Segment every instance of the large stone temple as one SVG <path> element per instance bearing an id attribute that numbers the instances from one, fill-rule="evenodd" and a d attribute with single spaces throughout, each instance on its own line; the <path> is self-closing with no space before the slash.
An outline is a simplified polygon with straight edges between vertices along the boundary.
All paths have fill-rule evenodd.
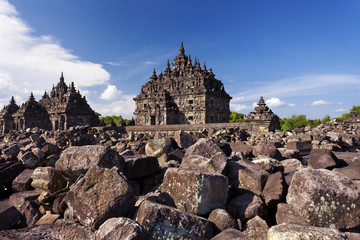
<path id="1" fill-rule="evenodd" d="M 165 71 L 157 75 L 155 69 L 150 79 L 146 84 L 142 86 L 140 94 L 134 98 L 136 107 L 134 112 L 136 125 L 155 125 L 178 124 L 195 124 L 228 122 L 230 111 L 229 105 L 231 98 L 225 91 L 224 86 L 220 80 L 216 79 L 212 69 L 207 70 L 205 63 L 201 69 L 200 62 L 196 57 L 193 65 L 190 55 L 186 56 L 182 41 L 179 52 L 172 63 L 172 70 L 168 59 Z"/>
<path id="2" fill-rule="evenodd" d="M 45 92 L 42 98 L 39 102 L 36 101 L 32 93 L 27 101 L 19 107 L 12 96 L 10 102 L 0 113 L 0 134 L 4 134 L 12 130 L 20 131 L 29 128 L 37 127 L 42 129 L 51 130 L 67 130 L 69 127 L 83 125 L 98 125 L 98 117 L 88 104 L 86 98 L 80 94 L 80 92 L 75 89 L 73 81 L 69 86 L 65 85 L 63 74 L 61 74 L 60 80 L 57 85 L 53 87 L 50 96 Z"/>

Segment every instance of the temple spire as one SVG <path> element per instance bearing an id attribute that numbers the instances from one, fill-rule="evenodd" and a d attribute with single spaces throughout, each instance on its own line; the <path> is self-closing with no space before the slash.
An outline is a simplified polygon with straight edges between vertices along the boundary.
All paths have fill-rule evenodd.
<path id="1" fill-rule="evenodd" d="M 156 72 L 155 68 L 154 68 L 152 76 L 149 78 L 152 80 L 156 80 L 157 78 Z"/>
<path id="2" fill-rule="evenodd" d="M 31 94 L 29 98 L 29 101 L 35 101 L 35 99 L 32 91 Z"/>
<path id="3" fill-rule="evenodd" d="M 184 55 L 185 50 L 184 49 L 183 45 L 183 41 L 181 41 L 181 45 L 179 50 L 179 54 Z"/>
<path id="4" fill-rule="evenodd" d="M 60 81 L 64 81 L 63 72 L 61 72 L 61 74 Z"/>
<path id="5" fill-rule="evenodd" d="M 205 61 L 204 60 L 203 71 L 205 71 L 206 73 L 207 70 Z"/>
<path id="6" fill-rule="evenodd" d="M 10 101 L 10 104 L 15 104 L 15 100 L 13 95 Z"/>

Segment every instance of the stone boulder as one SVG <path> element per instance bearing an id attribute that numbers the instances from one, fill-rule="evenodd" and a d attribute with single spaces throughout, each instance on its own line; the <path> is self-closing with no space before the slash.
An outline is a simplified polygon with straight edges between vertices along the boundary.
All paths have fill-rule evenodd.
<path id="1" fill-rule="evenodd" d="M 214 209 L 210 214 L 208 218 L 208 220 L 212 222 L 213 224 L 214 233 L 219 233 L 225 230 L 225 229 L 232 228 L 237 229 L 238 227 L 238 225 L 236 221 L 226 210 L 222 209 Z"/>
<path id="2" fill-rule="evenodd" d="M 25 170 L 25 166 L 22 163 L 18 162 L 8 162 L 4 163 L 0 163 L 0 194 L 1 198 L 5 197 L 11 194 L 12 187 L 12 183 L 16 177 L 20 174 Z"/>
<path id="3" fill-rule="evenodd" d="M 157 158 L 159 162 L 159 165 L 161 165 L 165 164 L 168 160 L 168 155 L 171 151 L 172 147 L 172 142 L 170 138 L 159 138 L 157 139 L 153 139 L 147 142 L 145 146 L 145 151 L 146 155 L 151 156 L 153 156 Z"/>
<path id="4" fill-rule="evenodd" d="M 353 180 L 360 180 L 360 165 L 351 165 L 341 168 L 336 168 L 332 171 L 337 172 L 346 175 L 348 177 Z"/>
<path id="5" fill-rule="evenodd" d="M 230 228 L 228 229 L 227 229 L 215 236 L 216 237 L 211 238 L 211 240 L 252 240 L 252 238 L 251 238 L 244 233 L 236 229 Z"/>
<path id="6" fill-rule="evenodd" d="M 301 155 L 305 155 L 309 154 L 312 149 L 312 145 L 311 141 L 291 141 L 293 142 L 289 142 L 286 144 L 286 148 L 290 150 L 295 150 L 299 151 L 300 156 Z"/>
<path id="7" fill-rule="evenodd" d="M 156 157 L 146 156 L 126 156 L 124 157 L 125 161 L 125 169 L 124 173 L 128 180 L 129 179 L 134 179 L 142 177 L 156 173 L 159 169 L 159 166 L 158 161 Z"/>
<path id="8" fill-rule="evenodd" d="M 276 225 L 270 228 L 268 232 L 268 240 L 304 240 L 302 239 L 321 240 L 327 239 L 336 240 L 343 240 L 347 239 L 345 234 L 342 233 L 335 229 L 310 226 L 290 224 L 284 224 Z"/>
<path id="9" fill-rule="evenodd" d="M 284 203 L 280 203 L 277 205 L 276 218 L 276 223 L 278 224 L 287 223 L 304 225 L 308 225 L 308 223 L 301 218 L 294 210 L 291 205 Z"/>
<path id="10" fill-rule="evenodd" d="M 229 162 L 226 169 L 225 174 L 229 179 L 229 185 L 240 193 L 248 191 L 252 192 L 260 196 L 269 175 L 269 173 L 264 170 L 259 166 L 251 162 L 247 161 L 238 161 L 236 162 Z"/>
<path id="11" fill-rule="evenodd" d="M 36 156 L 35 156 L 33 152 L 29 151 L 28 151 L 23 154 L 19 153 L 19 155 L 18 157 L 23 164 L 29 168 L 33 169 L 39 166 L 44 162 Z"/>
<path id="12" fill-rule="evenodd" d="M 111 169 L 105 168 L 92 167 L 87 172 L 83 178 L 79 179 L 76 183 L 71 186 L 70 190 L 66 195 L 63 201 L 68 205 L 68 214 L 76 219 L 82 224 L 91 227 L 97 228 L 108 219 L 112 217 L 117 217 L 124 216 L 128 213 L 134 202 L 134 195 L 133 190 L 122 173 L 117 169 L 115 167 Z"/>
<path id="13" fill-rule="evenodd" d="M 22 214 L 13 206 L 0 213 L 0 231 L 10 229 L 20 222 L 22 218 Z"/>
<path id="14" fill-rule="evenodd" d="M 18 192 L 32 190 L 31 182 L 32 182 L 31 176 L 34 170 L 28 169 L 26 169 L 14 179 L 12 183 L 12 189 L 14 192 Z"/>
<path id="15" fill-rule="evenodd" d="M 85 174 L 90 167 L 95 166 L 106 168 L 111 168 L 115 166 L 121 171 L 123 171 L 125 167 L 125 162 L 123 158 L 116 151 L 104 146 L 98 145 L 90 145 L 86 146 L 76 146 L 70 147 L 64 150 L 61 154 L 59 159 L 55 165 L 55 170 L 64 176 L 68 180 L 75 181 L 78 176 Z"/>
<path id="16" fill-rule="evenodd" d="M 11 160 L 16 159 L 17 156 L 20 151 L 20 147 L 16 144 L 12 144 L 12 145 L 2 150 L 2 157 L 7 161 Z"/>
<path id="17" fill-rule="evenodd" d="M 216 144 L 211 140 L 202 138 L 190 147 L 187 150 L 183 158 L 181 163 L 180 168 L 187 169 L 195 169 L 204 172 L 215 173 L 219 173 L 221 174 L 224 170 L 226 166 L 228 158 L 226 156 L 217 144 Z"/>
<path id="18" fill-rule="evenodd" d="M 166 171 L 160 190 L 169 194 L 174 201 L 177 208 L 183 211 L 199 215 L 209 214 L 213 210 L 217 208 L 225 208 L 227 199 L 228 189 L 228 178 L 220 174 L 202 172 L 194 170 L 170 168 Z"/>
<path id="19" fill-rule="evenodd" d="M 213 235 L 213 231 L 211 222 L 203 218 L 191 214 L 185 213 L 175 208 L 170 207 L 157 203 L 146 200 L 142 202 L 137 212 L 136 221 L 146 229 L 150 234 L 153 239 L 197 239 L 201 240 L 210 239 Z"/>
<path id="20" fill-rule="evenodd" d="M 31 176 L 32 180 L 31 186 L 39 190 L 51 193 L 55 192 L 61 189 L 66 187 L 67 183 L 63 176 L 56 172 L 54 168 L 50 167 L 37 167 L 33 172 Z"/>
<path id="21" fill-rule="evenodd" d="M 300 169 L 304 168 L 304 166 L 301 162 L 300 160 L 293 158 L 289 159 L 286 159 L 281 161 L 281 163 L 284 168 L 283 173 L 289 173 L 294 172 Z"/>
<path id="22" fill-rule="evenodd" d="M 252 157 L 253 155 L 253 147 L 242 142 L 237 142 L 233 143 L 230 143 L 230 146 L 232 150 L 232 153 L 241 153 L 245 156 L 243 157 Z"/>
<path id="23" fill-rule="evenodd" d="M 51 232 L 52 237 L 55 239 L 78 239 L 95 240 L 96 234 L 96 229 L 91 228 L 72 221 L 67 219 L 59 219 L 54 223 L 53 228 Z"/>
<path id="24" fill-rule="evenodd" d="M 265 220 L 264 220 L 258 216 L 255 216 L 255 217 L 251 219 L 246 223 L 244 233 L 252 239 L 255 240 L 266 240 L 269 228 Z"/>
<path id="25" fill-rule="evenodd" d="M 281 172 L 277 172 L 273 174 L 270 174 L 268 178 L 264 188 L 262 192 L 266 205 L 270 206 L 274 206 L 281 202 L 283 199 L 284 189 L 283 184 L 283 177 Z"/>
<path id="26" fill-rule="evenodd" d="M 273 158 L 277 160 L 281 160 L 282 158 L 282 156 L 278 149 L 273 145 L 272 144 L 262 143 L 258 143 L 253 149 L 253 153 L 255 157 L 262 156 L 267 156 Z"/>
<path id="27" fill-rule="evenodd" d="M 335 167 L 337 164 L 338 166 L 338 160 L 336 156 L 330 151 L 326 149 L 312 149 L 310 155 L 310 159 L 308 162 L 308 167 L 310 167 L 316 169 L 326 168 Z"/>
<path id="28" fill-rule="evenodd" d="M 342 174 L 323 169 L 312 169 L 306 168 L 298 171 L 293 175 L 286 199 L 287 203 L 291 205 L 296 214 L 311 225 L 321 227 L 328 227 L 342 229 L 352 228 L 360 224 L 360 192 L 355 185 L 349 178 Z"/>
<path id="29" fill-rule="evenodd" d="M 20 208 L 20 212 L 24 217 L 23 221 L 25 226 L 32 226 L 40 219 L 42 215 L 39 210 L 39 205 L 35 203 L 30 201 L 26 201 Z"/>
<path id="30" fill-rule="evenodd" d="M 258 215 L 264 219 L 266 219 L 267 215 L 267 210 L 266 206 L 259 196 L 248 193 L 241 195 L 234 198 L 228 202 L 227 207 L 228 212 L 235 218 L 237 219 L 239 218 L 243 222 L 254 217 Z"/>
<path id="31" fill-rule="evenodd" d="M 126 240 L 138 240 L 149 239 L 149 235 L 147 231 L 139 224 L 135 221 L 128 218 L 121 217 L 117 218 L 111 218 L 105 221 L 99 228 L 96 234 L 96 240 L 119 240 L 117 239 Z"/>
<path id="32" fill-rule="evenodd" d="M 181 148 L 186 149 L 190 147 L 193 143 L 193 139 L 191 135 L 181 130 L 179 130 L 174 134 L 174 138 L 177 143 L 177 145 Z"/>

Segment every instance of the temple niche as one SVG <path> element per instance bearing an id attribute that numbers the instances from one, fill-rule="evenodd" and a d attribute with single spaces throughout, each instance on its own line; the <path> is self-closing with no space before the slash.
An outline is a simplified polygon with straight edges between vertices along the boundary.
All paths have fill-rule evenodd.
<path id="1" fill-rule="evenodd" d="M 155 68 L 150 79 L 146 84 L 142 86 L 140 94 L 134 98 L 136 107 L 135 112 L 135 125 L 155 125 L 178 124 L 195 124 L 228 122 L 230 111 L 229 105 L 231 98 L 226 92 L 221 81 L 216 79 L 212 69 L 208 70 L 204 62 L 202 69 L 199 60 L 195 59 L 193 65 L 190 55 L 186 56 L 182 41 L 179 52 L 172 63 L 172 70 L 168 59 L 165 70 L 157 75 Z"/>
<path id="2" fill-rule="evenodd" d="M 85 97 L 81 95 L 79 91 L 76 91 L 73 82 L 68 86 L 65 84 L 63 74 L 61 74 L 60 80 L 57 85 L 53 87 L 50 96 L 45 92 L 42 98 L 39 102 L 36 101 L 32 93 L 27 101 L 20 107 L 15 102 L 14 97 L 11 98 L 10 102 L 0 113 L 0 134 L 4 134 L 12 130 L 20 131 L 28 128 L 32 128 L 36 127 L 47 130 L 66 130 L 70 127 L 84 125 L 89 125 L 93 126 L 98 124 L 98 117 L 88 104 Z"/>

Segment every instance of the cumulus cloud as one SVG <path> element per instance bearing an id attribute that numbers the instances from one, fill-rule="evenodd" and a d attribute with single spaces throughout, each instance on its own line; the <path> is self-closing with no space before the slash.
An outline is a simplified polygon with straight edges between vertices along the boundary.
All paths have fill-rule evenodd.
<path id="1" fill-rule="evenodd" d="M 243 104 L 230 103 L 230 109 L 237 112 L 242 112 L 240 111 L 251 109 L 251 106 L 250 106 Z"/>
<path id="2" fill-rule="evenodd" d="M 70 50 L 64 48 L 51 36 L 37 36 L 31 27 L 24 22 L 21 18 L 15 7 L 6 0 L 0 0 L 0 54 L 2 57 L 0 59 L 0 94 L 5 97 L 10 98 L 11 95 L 23 95 L 32 92 L 42 92 L 47 89 L 51 89 L 51 86 L 57 82 L 61 72 L 63 71 L 65 76 L 65 80 L 68 84 L 73 81 L 77 86 L 88 87 L 103 84 L 109 81 L 110 75 L 102 66 L 102 65 L 83 60 L 71 53 Z"/>
<path id="3" fill-rule="evenodd" d="M 95 111 L 99 113 L 103 116 L 110 115 L 122 115 L 123 119 L 124 118 L 130 119 L 133 115 L 134 110 L 135 112 L 135 104 L 133 100 L 135 96 L 129 95 L 122 95 L 116 100 L 106 104 L 90 102 L 91 105 L 94 110 Z"/>
<path id="4" fill-rule="evenodd" d="M 120 90 L 119 91 L 115 85 L 111 85 L 109 84 L 105 90 L 101 95 L 100 98 L 106 100 L 111 100 L 116 98 L 119 97 L 119 96 L 122 92 Z"/>
<path id="5" fill-rule="evenodd" d="M 293 107 L 296 105 L 292 103 L 288 103 L 284 101 L 280 100 L 280 98 L 277 98 L 273 97 L 271 98 L 266 100 L 265 103 L 269 106 L 267 107 L 273 108 L 271 107 L 287 106 Z"/>
<path id="6" fill-rule="evenodd" d="M 317 100 L 311 103 L 311 105 L 320 105 L 331 104 L 331 102 L 329 102 L 319 99 L 321 100 Z"/>

